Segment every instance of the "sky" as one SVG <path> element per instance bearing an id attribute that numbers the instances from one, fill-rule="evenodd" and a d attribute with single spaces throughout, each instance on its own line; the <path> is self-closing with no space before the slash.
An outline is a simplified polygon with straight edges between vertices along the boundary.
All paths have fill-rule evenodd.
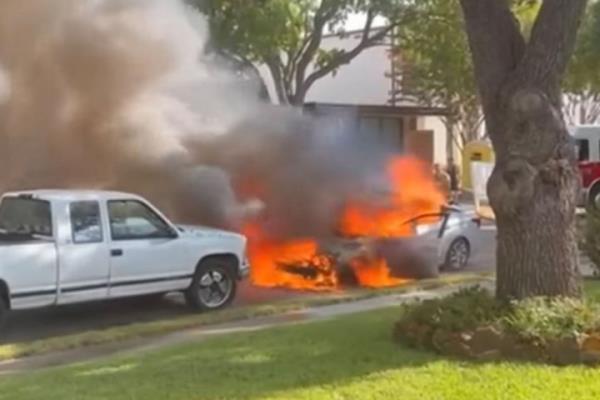
<path id="1" fill-rule="evenodd" d="M 358 14 L 354 14 L 350 15 L 346 24 L 346 30 L 349 31 L 355 30 L 359 30 L 363 28 L 366 21 L 366 13 L 360 13 Z M 385 24 L 385 19 L 381 17 L 377 17 L 373 25 L 374 26 L 380 26 Z"/>

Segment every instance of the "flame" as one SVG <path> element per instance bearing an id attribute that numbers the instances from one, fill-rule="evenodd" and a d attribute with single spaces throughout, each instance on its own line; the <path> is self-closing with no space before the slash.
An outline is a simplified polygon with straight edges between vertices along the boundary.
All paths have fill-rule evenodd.
<path id="1" fill-rule="evenodd" d="M 352 260 L 350 265 L 355 275 L 358 282 L 361 286 L 372 288 L 376 288 L 397 286 L 411 281 L 408 279 L 392 277 L 391 272 L 386 260 L 381 258 L 370 260 L 359 258 L 358 259 Z"/>
<path id="2" fill-rule="evenodd" d="M 413 235 L 412 227 L 405 222 L 417 216 L 430 213 L 439 213 L 440 208 L 445 202 L 444 196 L 437 187 L 426 165 L 418 159 L 410 157 L 399 157 L 391 160 L 387 169 L 387 177 L 391 187 L 389 192 L 383 195 L 384 204 L 376 204 L 372 201 L 350 200 L 342 211 L 339 224 L 339 234 L 348 237 L 365 237 L 372 238 L 407 237 Z M 291 240 L 280 240 L 268 236 L 260 223 L 255 221 L 246 225 L 243 231 L 248 238 L 248 254 L 252 266 L 251 271 L 252 282 L 256 285 L 266 287 L 285 287 L 293 289 L 322 291 L 338 289 L 340 284 L 339 269 L 334 257 L 322 252 L 317 238 L 303 238 Z M 393 276 L 386 260 L 371 254 L 362 254 L 349 261 L 348 266 L 361 286 L 373 288 L 395 286 L 405 283 L 410 280 Z"/>
<path id="3" fill-rule="evenodd" d="M 388 204 L 382 206 L 364 203 L 359 201 L 350 203 L 347 207 L 342 218 L 340 229 L 343 235 L 353 237 L 407 237 L 413 234 L 411 226 L 405 222 L 417 216 L 432 213 L 438 213 L 445 200 L 444 196 L 440 191 L 424 163 L 418 159 L 410 157 L 404 158 L 393 158 L 388 167 L 387 174 L 391 185 Z"/>
<path id="4" fill-rule="evenodd" d="M 252 284 L 265 287 L 284 287 L 301 290 L 328 290 L 335 289 L 338 285 L 337 275 L 334 270 L 334 263 L 328 256 L 320 253 L 317 241 L 310 239 L 303 239 L 281 242 L 268 238 L 257 224 L 249 224 L 244 230 L 245 235 L 249 238 L 248 249 L 248 255 L 252 266 L 251 271 Z"/>

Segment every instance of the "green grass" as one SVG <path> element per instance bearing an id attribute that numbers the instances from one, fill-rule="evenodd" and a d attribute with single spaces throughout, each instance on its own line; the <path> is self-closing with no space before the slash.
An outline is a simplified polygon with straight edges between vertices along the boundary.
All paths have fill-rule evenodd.
<path id="1" fill-rule="evenodd" d="M 594 278 L 589 278 L 591 279 L 586 279 L 584 282 L 584 289 L 587 299 L 588 297 L 591 301 L 592 300 L 600 302 L 600 279 Z"/>
<path id="2" fill-rule="evenodd" d="M 277 399 L 319 400 L 364 399 L 449 400 L 462 399 L 596 399 L 600 394 L 600 369 L 581 367 L 559 368 L 532 364 L 506 363 L 472 363 L 455 361 L 401 347 L 391 341 L 391 328 L 400 311 L 394 308 L 345 317 L 330 321 L 272 329 L 260 332 L 230 335 L 135 357 L 118 358 L 108 362 L 93 363 L 0 379 L 0 399 L 21 400 L 37 399 L 52 400 L 76 399 L 81 400 L 122 400 Z"/>
<path id="3" fill-rule="evenodd" d="M 448 285 L 463 283 L 474 283 L 490 277 L 489 273 L 481 274 L 460 274 L 446 275 L 437 279 L 425 280 L 394 288 L 377 290 L 359 289 L 334 294 L 309 296 L 267 304 L 228 309 L 216 313 L 200 314 L 194 314 L 166 320 L 142 323 L 137 323 L 100 330 L 62 336 L 30 342 L 0 345 L 0 361 L 75 349 L 86 347 L 163 335 L 177 331 L 228 322 L 239 321 L 259 317 L 263 317 L 301 310 L 310 307 L 334 304 L 423 289 L 432 289 Z"/>

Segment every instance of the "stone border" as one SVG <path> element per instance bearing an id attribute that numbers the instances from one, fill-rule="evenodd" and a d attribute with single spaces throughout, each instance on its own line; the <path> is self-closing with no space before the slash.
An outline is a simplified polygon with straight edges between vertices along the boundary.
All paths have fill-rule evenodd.
<path id="1" fill-rule="evenodd" d="M 541 343 L 524 339 L 515 334 L 504 332 L 493 326 L 483 326 L 471 332 L 449 332 L 438 329 L 434 329 L 426 325 L 414 323 L 407 326 L 401 321 L 396 324 L 394 331 L 394 338 L 398 341 L 409 346 L 433 350 L 440 354 L 472 360 L 487 361 L 509 360 L 533 362 L 538 362 L 561 366 L 582 364 L 591 365 L 600 365 L 600 332 L 592 334 L 583 334 L 566 338 L 551 340 Z"/>

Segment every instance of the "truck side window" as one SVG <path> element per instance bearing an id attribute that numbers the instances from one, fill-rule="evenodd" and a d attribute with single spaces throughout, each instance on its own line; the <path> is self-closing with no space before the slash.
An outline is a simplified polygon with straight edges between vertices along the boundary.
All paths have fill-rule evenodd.
<path id="1" fill-rule="evenodd" d="M 81 201 L 79 202 L 74 202 L 70 204 L 70 213 L 73 239 L 74 243 L 78 244 L 95 243 L 103 242 L 103 235 L 100 217 L 100 210 L 99 203 L 95 201 Z"/>
<path id="2" fill-rule="evenodd" d="M 147 206 L 140 202 L 135 200 L 119 200 L 117 201 L 108 201 L 108 208 L 112 240 L 118 240 L 154 239 L 161 238 L 169 238 L 173 237 L 173 232 L 169 225 L 159 216 Z"/>
<path id="3" fill-rule="evenodd" d="M 589 141 L 585 139 L 578 139 L 580 140 L 576 140 L 577 153 L 578 157 L 578 161 L 589 161 Z"/>

